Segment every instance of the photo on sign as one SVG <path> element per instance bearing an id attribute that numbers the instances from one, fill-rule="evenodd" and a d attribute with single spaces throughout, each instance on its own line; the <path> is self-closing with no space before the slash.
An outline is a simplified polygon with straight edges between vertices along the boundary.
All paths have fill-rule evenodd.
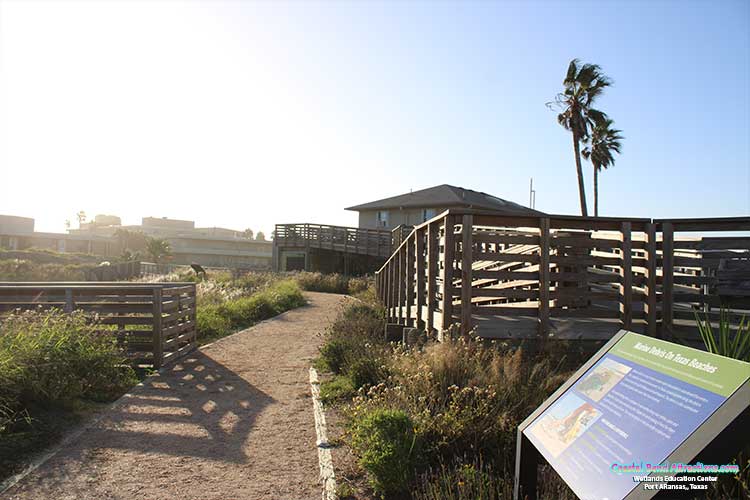
<path id="1" fill-rule="evenodd" d="M 611 359 L 605 359 L 584 379 L 580 382 L 576 388 L 579 392 L 596 402 L 600 401 L 602 397 L 608 393 L 632 368 Z"/>
<path id="2" fill-rule="evenodd" d="M 539 440 L 550 453 L 556 458 L 561 453 L 599 419 L 601 412 L 576 395 L 569 393 L 556 403 L 552 410 L 530 429 L 530 433 Z"/>

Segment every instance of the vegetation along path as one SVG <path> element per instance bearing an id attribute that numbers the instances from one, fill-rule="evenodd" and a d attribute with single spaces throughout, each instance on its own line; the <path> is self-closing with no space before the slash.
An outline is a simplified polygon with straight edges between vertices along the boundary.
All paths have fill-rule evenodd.
<path id="1" fill-rule="evenodd" d="M 3 498 L 18 499 L 53 498 L 57 500 L 97 498 L 126 499 L 320 499 L 321 495 L 315 425 L 311 402 L 308 370 L 320 341 L 319 335 L 334 318 L 346 296 L 306 292 L 309 305 L 287 312 L 197 351 L 135 388 L 77 439 L 4 494 Z"/>

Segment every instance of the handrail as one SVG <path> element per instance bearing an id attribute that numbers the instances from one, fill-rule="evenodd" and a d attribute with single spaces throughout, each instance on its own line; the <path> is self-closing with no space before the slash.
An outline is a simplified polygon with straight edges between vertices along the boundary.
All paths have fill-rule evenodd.
<path id="1" fill-rule="evenodd" d="M 458 322 L 465 332 L 486 315 L 532 315 L 540 339 L 560 323 L 556 318 L 586 318 L 585 328 L 598 323 L 601 331 L 608 325 L 631 327 L 637 322 L 644 332 L 653 335 L 671 332 L 697 308 L 708 311 L 721 304 L 750 310 L 750 296 L 720 297 L 715 292 L 717 267 L 725 260 L 750 259 L 750 237 L 710 237 L 704 249 L 698 244 L 673 237 L 677 231 L 699 231 L 744 232 L 750 230 L 750 217 L 705 219 L 655 220 L 644 218 L 588 217 L 562 215 L 517 216 L 470 209 L 449 209 L 414 227 L 375 274 L 378 295 L 386 307 L 390 321 L 439 331 L 451 323 Z M 519 230 L 536 234 L 531 243 L 516 234 Z M 529 246 L 526 252 L 514 252 L 519 245 Z M 458 233 L 447 229 L 453 224 L 462 228 Z M 485 319 L 477 324 L 483 327 L 491 323 Z M 432 319 L 446 313 L 439 322 Z M 693 249 L 687 257 L 684 248 Z"/>

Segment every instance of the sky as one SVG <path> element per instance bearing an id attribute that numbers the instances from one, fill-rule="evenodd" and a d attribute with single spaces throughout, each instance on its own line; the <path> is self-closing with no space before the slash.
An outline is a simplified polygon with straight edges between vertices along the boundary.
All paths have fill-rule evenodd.
<path id="1" fill-rule="evenodd" d="M 462 1 L 202 1 L 0 1 L 0 214 L 35 217 L 37 230 L 62 231 L 78 211 L 119 215 L 127 225 L 149 216 L 194 219 L 198 225 L 271 231 L 275 223 L 313 222 L 356 226 L 357 215 L 343 208 L 447 182 L 528 205 L 530 178 L 534 179 L 537 210 L 574 215 L 579 209 L 572 140 L 546 105 L 561 89 L 566 67 L 573 57 L 599 65 L 614 82 L 597 104 L 626 136 L 615 165 L 600 175 L 600 216 L 681 217 L 744 216 L 750 214 L 750 4 L 746 1 Z M 585 162 L 587 194 L 592 207 L 592 166 Z"/>

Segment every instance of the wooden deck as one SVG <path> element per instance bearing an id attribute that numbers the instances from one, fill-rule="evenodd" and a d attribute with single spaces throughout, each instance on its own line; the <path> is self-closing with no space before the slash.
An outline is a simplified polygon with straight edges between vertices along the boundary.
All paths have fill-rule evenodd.
<path id="1" fill-rule="evenodd" d="M 276 224 L 275 229 L 274 245 L 278 248 L 320 249 L 336 251 L 345 253 L 387 258 L 392 254 L 392 231 L 384 230 L 302 223 L 303 224 Z"/>
<path id="2" fill-rule="evenodd" d="M 662 337 L 696 336 L 695 313 L 707 314 L 717 320 L 721 304 L 739 313 L 750 311 L 750 289 L 741 288 L 750 282 L 743 277 L 750 262 L 750 218 L 663 220 L 579 217 L 569 216 L 530 217 L 504 216 L 469 210 L 450 210 L 415 228 L 376 274 L 377 291 L 391 322 L 440 332 L 457 323 L 465 334 L 473 330 L 482 337 L 501 338 L 606 340 L 622 328 Z M 713 232 L 722 232 L 722 236 L 706 237 Z"/>

